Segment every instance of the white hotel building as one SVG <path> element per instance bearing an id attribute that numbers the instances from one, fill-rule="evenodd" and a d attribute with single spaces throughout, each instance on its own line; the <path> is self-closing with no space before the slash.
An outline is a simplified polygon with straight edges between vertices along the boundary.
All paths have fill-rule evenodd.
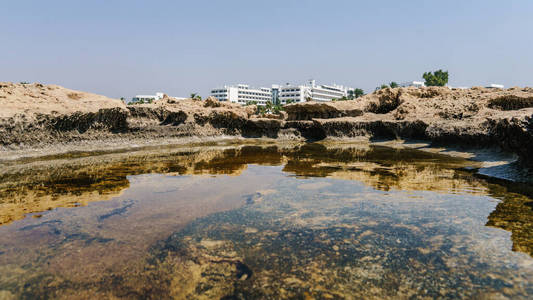
<path id="1" fill-rule="evenodd" d="M 137 103 L 142 101 L 144 103 L 151 103 L 154 101 L 159 100 L 163 98 L 165 94 L 162 92 L 156 92 L 155 95 L 137 95 L 131 99 L 130 103 Z M 177 100 L 182 100 L 187 98 L 181 97 L 171 97 L 169 98 L 173 98 Z"/>
<path id="2" fill-rule="evenodd" d="M 317 101 L 330 101 L 348 96 L 349 91 L 353 91 L 355 89 L 337 85 L 317 85 L 314 80 L 310 80 L 309 84 L 305 85 L 292 85 L 288 84 L 284 86 L 276 85 L 272 85 L 272 88 L 266 88 L 252 89 L 247 85 L 241 84 L 234 86 L 225 86 L 222 88 L 212 90 L 210 95 L 221 101 L 229 101 L 234 103 L 245 104 L 255 102 L 259 105 L 264 105 L 269 101 L 273 103 L 285 104 L 295 102 L 304 102 L 308 100 Z"/>
<path id="3" fill-rule="evenodd" d="M 325 102 L 326 101 L 331 101 L 334 99 L 340 99 L 348 96 L 349 90 L 353 91 L 354 89 L 335 84 L 331 85 L 317 85 L 315 80 L 310 80 L 308 84 L 295 86 L 287 84 L 288 85 L 280 87 L 279 94 L 279 98 L 280 104 L 287 104 L 287 102 L 304 102 L 308 100 Z"/>
<path id="4" fill-rule="evenodd" d="M 160 92 L 158 92 L 154 95 L 137 95 L 134 97 L 133 97 L 131 102 L 134 103 L 142 101 L 146 103 L 149 103 L 156 100 L 162 99 L 164 95 L 164 93 Z"/>
<path id="5" fill-rule="evenodd" d="M 421 81 L 410 81 L 408 82 L 404 82 L 398 85 L 401 87 L 415 87 L 419 88 L 421 87 L 425 87 L 425 83 Z"/>
<path id="6" fill-rule="evenodd" d="M 272 89 L 268 88 L 263 88 L 255 89 L 251 88 L 247 85 L 243 84 L 239 84 L 235 86 L 225 86 L 222 88 L 215 89 L 211 91 L 211 96 L 216 98 L 220 101 L 229 101 L 234 103 L 238 103 L 242 105 L 249 103 L 256 103 L 259 105 L 266 105 L 267 101 L 272 101 Z"/>

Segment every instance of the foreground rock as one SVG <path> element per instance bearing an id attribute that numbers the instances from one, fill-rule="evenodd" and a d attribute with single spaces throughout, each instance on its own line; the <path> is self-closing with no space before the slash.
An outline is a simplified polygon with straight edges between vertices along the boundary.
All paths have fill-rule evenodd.
<path id="1" fill-rule="evenodd" d="M 26 84 L 0 83 L 0 146 L 8 148 L 18 148 L 37 147 L 50 144 L 72 141 L 78 139 L 95 139 L 104 133 L 124 131 L 128 126 L 126 120 L 129 114 L 125 104 L 121 101 L 98 95 L 71 90 L 56 85 Z"/>
<path id="2" fill-rule="evenodd" d="M 516 88 L 506 90 L 477 88 L 465 90 L 453 90 L 443 87 L 422 88 L 424 89 L 410 88 L 386 89 L 363 97 L 353 105 L 359 107 L 364 112 L 362 116 L 351 118 L 315 119 L 315 126 L 324 131 L 323 136 L 357 136 L 364 135 L 374 137 L 422 139 L 445 145 L 498 146 L 505 150 L 514 152 L 525 158 L 533 152 L 533 89 L 529 88 L 520 89 Z"/>
<path id="3" fill-rule="evenodd" d="M 437 144 L 481 146 L 498 146 L 505 150 L 512 151 L 527 160 L 533 151 L 533 88 L 494 89 L 476 88 L 464 90 L 452 90 L 444 87 L 384 89 L 354 100 L 324 103 L 310 102 L 286 105 L 286 113 L 276 116 L 261 117 L 255 114 L 256 107 L 219 102 L 213 98 L 202 101 L 189 99 L 181 100 L 166 97 L 152 104 L 126 105 L 120 101 L 92 94 L 75 91 L 52 85 L 0 83 L 0 145 L 4 153 L 25 149 L 35 149 L 75 144 L 99 143 L 103 146 L 121 141 L 123 146 L 151 141 L 155 143 L 188 137 L 214 137 L 229 136 L 304 139 L 322 139 L 328 137 L 406 138 L 428 140 Z"/>

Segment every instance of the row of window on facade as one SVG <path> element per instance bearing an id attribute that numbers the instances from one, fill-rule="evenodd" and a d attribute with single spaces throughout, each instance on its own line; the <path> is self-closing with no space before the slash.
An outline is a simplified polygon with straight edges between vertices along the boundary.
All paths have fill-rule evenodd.
<path id="1" fill-rule="evenodd" d="M 264 104 L 268 101 L 262 100 L 257 101 L 253 100 L 243 100 L 241 99 L 237 101 L 240 103 L 244 103 L 255 102 L 263 104 Z"/>
<path id="2" fill-rule="evenodd" d="M 343 91 L 339 89 L 326 86 L 323 86 L 320 88 L 325 89 L 338 92 L 342 92 Z"/>
<path id="3" fill-rule="evenodd" d="M 298 97 L 301 95 L 297 94 L 290 94 L 286 95 L 283 94 L 279 96 L 284 98 L 288 97 Z"/>
<path id="4" fill-rule="evenodd" d="M 238 91 L 238 94 L 242 94 L 255 95 L 262 95 L 267 96 L 271 93 L 258 93 L 248 92 Z"/>

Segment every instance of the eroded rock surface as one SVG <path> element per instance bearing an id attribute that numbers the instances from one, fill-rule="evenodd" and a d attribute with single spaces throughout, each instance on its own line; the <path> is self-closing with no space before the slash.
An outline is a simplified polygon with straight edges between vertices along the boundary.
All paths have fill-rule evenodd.
<path id="1" fill-rule="evenodd" d="M 471 89 L 451 89 L 444 87 L 429 87 L 425 88 L 406 88 L 384 89 L 352 101 L 334 102 L 326 104 L 312 103 L 293 104 L 286 107 L 291 120 L 313 120 L 308 131 L 313 132 L 314 136 L 333 137 L 351 137 L 362 136 L 382 138 L 405 138 L 429 140 L 436 143 L 481 146 L 498 146 L 505 150 L 512 151 L 527 159 L 533 151 L 533 89 L 529 88 L 493 89 L 475 87 Z M 354 112 L 361 111 L 360 115 Z"/>
<path id="2" fill-rule="evenodd" d="M 178 100 L 167 96 L 151 104 L 126 105 L 121 101 L 92 94 L 75 91 L 52 85 L 0 83 L 0 146 L 3 153 L 24 149 L 37 149 L 49 146 L 75 144 L 94 142 L 112 144 L 122 140 L 123 145 L 149 141 L 155 142 L 186 137 L 220 137 L 225 136 L 306 139 L 318 140 L 329 137 L 402 138 L 428 140 L 435 143 L 481 146 L 498 146 L 505 150 L 515 152 L 529 162 L 533 149 L 533 88 L 490 89 L 477 87 L 464 90 L 441 87 L 384 89 L 351 101 L 340 101 L 323 103 L 315 102 L 288 104 L 280 115 L 257 116 L 255 105 L 245 106 L 217 101 L 214 97 L 203 101 L 190 99 Z"/>

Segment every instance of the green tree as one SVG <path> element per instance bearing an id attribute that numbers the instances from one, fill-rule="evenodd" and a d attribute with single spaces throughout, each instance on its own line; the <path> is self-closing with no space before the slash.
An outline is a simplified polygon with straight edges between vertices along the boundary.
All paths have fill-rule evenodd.
<path id="1" fill-rule="evenodd" d="M 190 96 L 191 99 L 198 100 L 202 100 L 201 96 L 196 93 L 191 93 Z"/>
<path id="2" fill-rule="evenodd" d="M 355 95 L 355 90 L 350 90 L 348 91 L 348 95 L 347 99 L 352 100 L 356 98 Z"/>
<path id="3" fill-rule="evenodd" d="M 353 91 L 354 97 L 354 98 L 358 98 L 364 95 L 364 91 L 362 89 L 358 88 L 357 88 Z"/>
<path id="4" fill-rule="evenodd" d="M 282 105 L 280 104 L 276 104 L 275 106 L 274 104 L 273 111 L 275 114 L 279 114 L 281 110 L 282 112 L 284 109 Z"/>
<path id="5" fill-rule="evenodd" d="M 381 86 L 377 87 L 376 87 L 375 91 L 377 91 L 383 89 L 389 88 L 390 87 L 386 84 L 382 84 Z"/>
<path id="6" fill-rule="evenodd" d="M 267 113 L 267 109 L 266 105 L 257 105 L 256 108 L 256 114 L 261 115 L 263 115 Z"/>
<path id="7" fill-rule="evenodd" d="M 399 87 L 399 84 L 393 81 L 392 82 L 391 81 L 389 85 L 391 88 L 395 88 Z"/>
<path id="8" fill-rule="evenodd" d="M 448 82 L 448 71 L 444 71 L 440 69 L 436 71 L 432 73 L 433 72 L 425 72 L 422 77 L 425 79 L 425 85 L 428 86 L 445 86 Z"/>
<path id="9" fill-rule="evenodd" d="M 266 111 L 268 113 L 272 112 L 273 110 L 273 105 L 271 101 L 267 101 L 265 105 Z"/>

